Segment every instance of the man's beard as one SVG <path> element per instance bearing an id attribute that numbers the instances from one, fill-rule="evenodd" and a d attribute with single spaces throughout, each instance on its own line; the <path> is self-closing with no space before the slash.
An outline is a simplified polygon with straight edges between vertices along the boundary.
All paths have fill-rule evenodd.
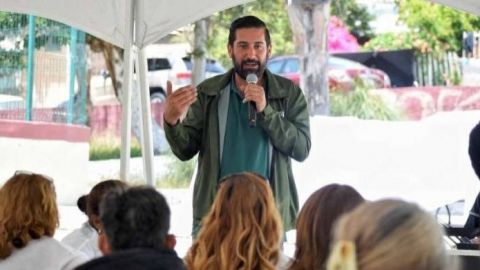
<path id="1" fill-rule="evenodd" d="M 261 78 L 266 68 L 266 63 L 268 59 L 268 57 L 263 64 L 261 62 L 257 60 L 251 59 L 244 60 L 239 63 L 235 61 L 235 57 L 236 56 L 232 55 L 232 62 L 234 66 L 234 70 L 239 76 L 245 80 L 248 74 L 252 73 L 256 74 L 258 78 Z M 255 64 L 259 67 L 255 69 L 245 69 L 244 66 L 248 64 Z"/>

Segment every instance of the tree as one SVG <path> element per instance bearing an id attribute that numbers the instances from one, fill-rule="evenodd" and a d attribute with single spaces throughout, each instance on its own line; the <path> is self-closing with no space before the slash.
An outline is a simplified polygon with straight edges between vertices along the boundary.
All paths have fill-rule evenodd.
<path id="1" fill-rule="evenodd" d="M 471 31 L 476 29 L 480 29 L 480 18 L 476 16 L 461 12 L 445 6 L 431 3 L 424 0 L 396 0 L 399 10 L 400 20 L 408 26 L 413 35 L 417 35 L 418 39 L 425 41 L 428 46 L 423 50 L 434 52 L 453 50 L 457 52 L 461 50 L 463 35 L 463 31 Z"/>
<path id="2" fill-rule="evenodd" d="M 339 17 L 347 26 L 350 31 L 357 39 L 360 44 L 363 44 L 369 40 L 374 37 L 374 33 L 369 23 L 374 19 L 374 16 L 369 13 L 366 7 L 360 5 L 354 0 L 337 0 L 331 2 L 331 10 L 330 14 Z"/>
<path id="3" fill-rule="evenodd" d="M 194 40 L 194 49 L 192 53 L 192 61 L 193 65 L 192 70 L 192 84 L 197 85 L 202 81 L 203 81 L 205 77 L 206 59 L 206 41 L 208 36 L 207 29 L 207 23 L 208 23 L 206 19 L 203 19 L 195 22 L 195 27 L 194 31 L 195 35 Z"/>
<path id="4" fill-rule="evenodd" d="M 209 36 L 207 43 L 207 48 L 210 54 L 217 59 L 219 59 L 224 66 L 228 67 L 232 65 L 230 57 L 228 55 L 227 49 L 228 33 L 231 22 L 236 18 L 247 15 L 253 15 L 258 17 L 264 21 L 269 28 L 272 41 L 272 55 L 292 54 L 294 50 L 293 40 L 285 0 L 258 0 L 249 3 L 231 8 L 217 13 L 209 18 L 210 29 Z"/>
<path id="5" fill-rule="evenodd" d="M 288 10 L 293 31 L 295 34 L 294 38 L 297 52 L 301 57 L 302 61 L 302 68 L 301 85 L 306 94 L 310 115 L 318 114 L 325 115 L 329 113 L 329 104 L 328 83 L 326 77 L 326 65 L 328 57 L 327 44 L 327 39 L 329 15 L 329 0 L 297 0 L 290 5 Z"/>

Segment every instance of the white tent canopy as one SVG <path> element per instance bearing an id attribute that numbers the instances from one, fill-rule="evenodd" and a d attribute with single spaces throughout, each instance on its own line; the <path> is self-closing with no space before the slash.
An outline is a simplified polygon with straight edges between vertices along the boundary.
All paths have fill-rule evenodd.
<path id="1" fill-rule="evenodd" d="M 222 10 L 247 2 L 252 0 L 108 0 L 0 0 L 0 10 L 39 16 L 67 24 L 125 49 L 124 54 L 124 83 L 125 89 L 123 99 L 121 179 L 126 181 L 129 170 L 131 124 L 131 95 L 133 70 L 132 66 L 134 58 L 137 62 L 141 98 L 142 126 L 142 134 L 141 139 L 145 177 L 148 184 L 153 184 L 153 164 L 152 134 L 149 89 L 146 78 L 147 67 L 145 55 L 143 48 L 147 45 L 157 41 L 167 34 L 178 28 Z"/>
<path id="2" fill-rule="evenodd" d="M 28 14 L 43 17 L 64 23 L 82 30 L 125 49 L 125 41 L 128 37 L 128 26 L 131 0 L 45 0 L 1 0 L 0 10 Z M 208 16 L 218 11 L 247 2 L 252 0 L 180 0 L 176 1 L 168 0 L 134 0 L 134 4 L 141 16 L 136 18 L 136 29 L 139 33 L 139 38 L 135 44 L 138 48 L 142 48 L 146 45 L 154 43 L 172 31 L 187 24 Z"/>
<path id="3" fill-rule="evenodd" d="M 480 1 L 478 0 L 431 0 L 429 1 L 434 2 L 448 6 L 470 13 L 480 16 Z"/>

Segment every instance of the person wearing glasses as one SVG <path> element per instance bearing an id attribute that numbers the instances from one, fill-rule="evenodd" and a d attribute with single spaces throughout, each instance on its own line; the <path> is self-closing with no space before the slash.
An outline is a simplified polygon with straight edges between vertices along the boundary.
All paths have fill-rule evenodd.
<path id="1" fill-rule="evenodd" d="M 52 180 L 48 176 L 27 172 L 16 172 L 4 185 L 0 190 L 0 270 L 9 270 L 13 269 L 30 270 L 38 269 L 61 270 L 72 269 L 87 260 L 81 253 L 77 253 L 53 238 L 55 231 L 59 224 L 59 218 L 54 185 Z"/>

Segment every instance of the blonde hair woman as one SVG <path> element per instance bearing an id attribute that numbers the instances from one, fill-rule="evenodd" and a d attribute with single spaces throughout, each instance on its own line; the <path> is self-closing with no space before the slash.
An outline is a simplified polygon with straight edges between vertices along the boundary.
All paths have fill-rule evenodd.
<path id="1" fill-rule="evenodd" d="M 397 200 L 380 200 L 382 201 L 364 203 L 340 219 L 334 235 L 333 246 L 327 265 L 327 270 L 381 270 L 385 269 L 394 270 L 451 270 L 456 269 L 455 264 L 449 261 L 443 240 L 443 232 L 440 226 L 430 214 L 420 209 L 417 205 Z"/>
<path id="2" fill-rule="evenodd" d="M 282 227 L 279 214 L 268 182 L 259 176 L 251 173 L 242 173 L 226 177 L 221 183 L 220 187 L 210 211 L 203 221 L 202 227 L 197 238 L 188 252 L 185 261 L 189 270 L 207 270 L 212 269 L 232 270 L 245 269 L 270 270 L 277 269 L 277 265 L 282 264 L 282 255 L 280 249 L 282 233 Z"/>
<path id="3" fill-rule="evenodd" d="M 47 176 L 25 172 L 19 172 L 9 179 L 0 190 L 0 269 L 47 269 L 51 270 L 64 269 L 71 269 L 85 261 L 84 257 L 73 252 L 59 242 L 52 238 L 59 223 L 58 211 L 56 201 L 56 197 L 53 183 Z"/>

